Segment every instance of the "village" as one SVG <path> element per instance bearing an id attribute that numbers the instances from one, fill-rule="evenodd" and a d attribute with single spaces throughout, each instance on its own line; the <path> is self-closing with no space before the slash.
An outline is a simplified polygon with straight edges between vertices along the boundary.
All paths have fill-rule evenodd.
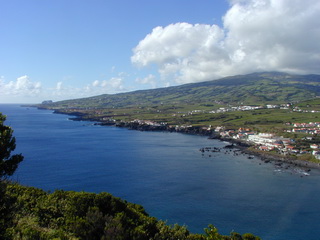
<path id="1" fill-rule="evenodd" d="M 217 126 L 215 127 L 209 126 L 207 127 L 202 127 L 198 129 L 198 133 L 208 133 L 205 135 L 213 134 L 224 140 L 230 140 L 242 142 L 252 146 L 256 149 L 261 151 L 270 152 L 272 151 L 281 155 L 287 156 L 290 155 L 295 155 L 312 154 L 316 159 L 320 160 L 320 146 L 316 144 L 303 145 L 297 144 L 295 139 L 290 138 L 286 138 L 282 136 L 278 136 L 272 133 L 257 133 L 248 128 L 240 128 L 235 130 L 231 129 L 227 129 L 223 126 Z M 286 123 L 290 128 L 286 130 L 286 132 L 295 133 L 304 133 L 311 135 L 304 138 L 307 141 L 311 141 L 314 135 L 320 133 L 320 122 L 311 122 L 307 123 Z M 170 130 L 174 129 L 177 132 L 184 132 L 195 133 L 195 128 L 191 125 L 179 125 L 171 126 L 163 122 L 159 123 L 153 121 L 136 119 L 130 122 L 140 125 L 138 126 L 147 126 L 150 128 L 144 128 L 156 130 L 160 127 Z"/>
<path id="2" fill-rule="evenodd" d="M 303 110 L 296 106 L 294 106 L 290 103 L 286 103 L 288 104 L 282 104 L 278 105 L 274 104 L 270 104 L 257 106 L 247 105 L 232 106 L 226 107 L 221 107 L 217 109 L 208 111 L 206 110 L 193 110 L 186 112 L 178 112 L 172 115 L 173 116 L 177 116 L 177 114 L 183 114 L 182 116 L 184 117 L 188 115 L 191 115 L 201 113 L 213 113 L 211 114 L 220 113 L 230 112 L 241 111 L 249 111 L 261 109 L 281 109 L 286 110 L 290 109 L 294 112 L 298 112 L 309 113 L 307 112 L 314 113 L 319 113 L 319 111 L 315 110 Z M 157 112 L 161 112 L 159 109 Z"/>
<path id="3" fill-rule="evenodd" d="M 285 138 L 281 136 L 277 136 L 271 133 L 258 133 L 254 132 L 250 129 L 239 128 L 238 130 L 224 130 L 223 126 L 215 127 L 215 131 L 224 139 L 233 139 L 246 142 L 251 145 L 252 145 L 257 149 L 263 151 L 274 151 L 282 155 L 291 155 L 312 154 L 316 159 L 320 160 L 320 149 L 318 144 L 311 144 L 307 147 L 296 144 L 296 140 L 289 138 Z M 285 125 L 291 125 L 292 128 L 285 131 L 294 133 L 296 132 L 310 134 L 311 136 L 303 138 L 307 141 L 311 141 L 313 139 L 312 135 L 320 133 L 320 122 L 310 122 L 308 123 L 288 123 Z"/>
<path id="4" fill-rule="evenodd" d="M 207 110 L 193 110 L 186 112 L 178 112 L 178 114 L 184 114 L 183 116 L 191 115 L 199 113 L 213 113 L 213 114 L 217 113 L 221 113 L 239 111 L 246 111 L 262 109 L 264 108 L 269 109 L 277 109 L 275 108 L 284 109 L 290 109 L 288 108 L 292 105 L 290 104 L 286 104 L 276 105 L 268 104 L 264 106 L 259 106 L 243 105 L 237 106 L 221 107 L 215 110 L 205 111 Z M 173 114 L 173 116 L 177 116 L 177 114 Z M 297 111 L 298 111 L 298 109 L 294 109 Z"/>

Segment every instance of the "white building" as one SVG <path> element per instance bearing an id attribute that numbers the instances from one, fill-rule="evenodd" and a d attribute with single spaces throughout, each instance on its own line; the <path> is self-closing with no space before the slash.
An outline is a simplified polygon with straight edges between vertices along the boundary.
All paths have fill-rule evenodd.
<path id="1" fill-rule="evenodd" d="M 260 134 L 249 135 L 248 137 L 248 141 L 252 142 L 256 144 L 260 144 L 273 143 L 277 141 L 278 140 L 276 137 L 275 139 L 273 134 L 265 133 L 258 133 Z"/>

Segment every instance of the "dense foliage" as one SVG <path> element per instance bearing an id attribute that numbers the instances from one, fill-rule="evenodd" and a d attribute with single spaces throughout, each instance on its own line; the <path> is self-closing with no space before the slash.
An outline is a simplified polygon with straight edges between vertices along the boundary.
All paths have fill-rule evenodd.
<path id="1" fill-rule="evenodd" d="M 11 152 L 15 150 L 16 146 L 15 142 L 15 138 L 12 136 L 13 132 L 13 130 L 8 126 L 4 125 L 4 122 L 7 118 L 0 113 L 0 180 L 8 176 L 10 176 L 14 173 L 17 168 L 19 163 L 23 160 L 23 156 L 21 154 L 17 154 L 11 155 Z"/>
<path id="2" fill-rule="evenodd" d="M 1 233 L 0 239 L 88 239 L 92 240 L 97 239 L 137 239 L 141 240 L 146 239 L 157 239 L 161 240 L 176 239 L 214 239 L 218 240 L 223 239 L 254 240 L 259 238 L 249 234 L 241 235 L 232 231 L 231 236 L 223 236 L 219 234 L 216 228 L 211 225 L 206 229 L 204 234 L 191 234 L 186 227 L 177 225 L 169 226 L 166 223 L 148 215 L 140 205 L 132 204 L 115 197 L 107 193 L 102 193 L 98 194 L 83 192 L 64 191 L 60 190 L 53 193 L 48 193 L 42 190 L 31 187 L 26 187 L 16 184 L 1 183 L 6 186 L 5 198 L 1 205 L 7 210 L 5 215 L 1 218 L 6 221 L 1 222 L 5 227 Z"/>

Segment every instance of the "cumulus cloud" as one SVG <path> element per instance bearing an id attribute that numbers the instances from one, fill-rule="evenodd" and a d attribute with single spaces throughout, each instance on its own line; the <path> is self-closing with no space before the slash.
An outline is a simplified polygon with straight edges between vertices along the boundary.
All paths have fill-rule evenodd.
<path id="1" fill-rule="evenodd" d="M 47 89 L 44 91 L 49 91 L 45 94 L 48 96 L 46 97 L 51 99 L 53 97 L 53 98 L 57 98 L 64 97 L 66 93 L 66 92 L 70 92 L 68 88 L 63 87 L 63 83 L 64 82 L 61 81 L 57 82 L 55 87 L 52 89 Z M 51 94 L 52 96 L 50 96 Z"/>
<path id="2" fill-rule="evenodd" d="M 63 89 L 62 86 L 63 83 L 62 82 L 58 82 L 56 86 L 56 90 L 59 91 L 61 91 Z"/>
<path id="3" fill-rule="evenodd" d="M 117 77 L 113 77 L 107 80 L 100 80 L 102 81 L 97 80 L 93 81 L 90 85 L 87 86 L 85 90 L 88 92 L 91 92 L 92 95 L 109 93 L 116 93 L 121 92 L 125 90 L 124 83 L 124 79 L 126 75 L 125 73 L 119 73 Z"/>
<path id="4" fill-rule="evenodd" d="M 28 102 L 32 103 L 41 102 L 48 99 L 55 101 L 85 97 L 109 93 L 107 94 L 111 94 L 121 92 L 127 90 L 124 86 L 124 81 L 127 76 L 127 73 L 119 73 L 118 76 L 111 78 L 107 80 L 95 80 L 90 84 L 82 86 L 71 86 L 66 84 L 62 81 L 56 82 L 54 86 L 50 87 L 42 87 L 42 83 L 33 81 L 27 76 L 22 76 L 18 78 L 14 81 L 6 81 L 4 76 L 0 76 L 0 102 L 7 103 L 24 103 Z"/>
<path id="5" fill-rule="evenodd" d="M 0 84 L 0 90 L 1 94 L 6 95 L 11 95 L 9 96 L 16 95 L 29 96 L 33 96 L 37 95 L 41 92 L 42 88 L 40 82 L 32 82 L 29 78 L 28 76 L 24 75 L 25 76 L 18 77 L 15 81 L 11 81 L 7 83 L 5 82 L 4 77 L 1 77 Z"/>
<path id="6" fill-rule="evenodd" d="M 59 82 L 57 83 L 55 88 L 51 89 L 52 90 L 48 89 L 48 96 L 52 95 L 51 96 L 53 99 L 58 100 L 70 99 L 84 97 L 88 97 L 107 93 L 110 94 L 117 93 L 125 90 L 124 85 L 124 79 L 120 77 L 114 77 L 107 80 L 95 80 L 90 84 L 83 86 L 74 87 L 74 86 L 63 85 L 63 82 Z"/>
<path id="7" fill-rule="evenodd" d="M 95 80 L 91 83 L 87 85 L 75 87 L 66 85 L 62 82 L 57 82 L 56 87 L 48 91 L 48 95 L 53 97 L 53 99 L 60 100 L 77 98 L 84 97 L 88 97 L 103 94 L 111 94 L 121 92 L 126 90 L 124 86 L 124 76 L 127 76 L 123 73 L 119 73 L 117 77 L 110 78 L 109 80 Z"/>
<path id="8" fill-rule="evenodd" d="M 301 0 L 295 0 L 291 1 L 287 0 L 251 0 L 244 3 L 241 1 L 236 1 L 232 7 L 227 13 L 224 18 L 224 26 L 228 31 L 225 42 L 227 50 L 232 54 L 240 50 L 243 54 L 243 59 L 239 62 L 246 64 L 241 68 L 245 71 L 249 71 L 251 66 L 258 70 L 274 70 L 306 73 L 310 72 L 315 73 L 319 73 L 320 56 L 320 26 L 317 21 L 320 11 L 320 2 L 315 0 L 309 0 L 307 4 Z"/>
<path id="9" fill-rule="evenodd" d="M 110 92 L 116 92 L 123 91 L 124 89 L 123 82 L 123 78 L 119 77 L 114 77 L 109 80 L 106 80 L 102 81 L 101 86 Z"/>
<path id="10" fill-rule="evenodd" d="M 180 23 L 171 24 L 165 27 L 155 27 L 133 50 L 132 63 L 140 67 L 145 67 L 153 64 L 158 67 L 158 71 L 162 79 L 172 79 L 177 83 L 185 83 L 209 80 L 230 75 L 247 73 L 257 71 L 283 71 L 295 73 L 320 73 L 320 26 L 317 19 L 320 14 L 320 2 L 316 0 L 309 0 L 307 4 L 302 0 L 231 0 L 229 9 L 223 18 L 223 28 L 215 25 Z"/>
<path id="11" fill-rule="evenodd" d="M 100 82 L 97 80 L 95 80 L 92 84 L 93 87 L 95 87 L 99 86 Z"/>
<path id="12" fill-rule="evenodd" d="M 151 85 L 152 88 L 156 88 L 156 79 L 154 75 L 150 74 L 147 77 L 143 78 L 137 78 L 135 81 L 138 83 L 143 84 L 147 84 Z"/>
<path id="13" fill-rule="evenodd" d="M 194 25 L 186 23 L 175 23 L 164 28 L 160 27 L 153 29 L 152 33 L 146 36 L 146 38 L 142 40 L 134 50 L 134 54 L 131 59 L 133 63 L 143 67 L 153 63 L 159 67 L 159 72 L 164 79 L 174 76 L 177 82 L 191 82 L 195 80 L 203 80 L 203 78 L 210 78 L 214 72 L 208 66 L 212 58 L 218 58 L 223 59 L 227 57 L 223 51 L 221 51 L 221 42 L 224 37 L 224 32 L 217 26 L 204 25 L 198 24 Z"/>

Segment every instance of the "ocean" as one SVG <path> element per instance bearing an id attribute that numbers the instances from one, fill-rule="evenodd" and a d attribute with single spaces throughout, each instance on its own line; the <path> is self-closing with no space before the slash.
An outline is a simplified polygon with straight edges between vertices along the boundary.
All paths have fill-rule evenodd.
<path id="1" fill-rule="evenodd" d="M 299 169 L 279 169 L 271 163 L 265 163 L 256 157 L 252 158 L 238 152 L 223 148 L 229 143 L 200 136 L 163 132 L 143 132 L 108 126 L 98 126 L 91 122 L 71 121 L 67 115 L 55 114 L 51 111 L 0 103 L 0 112 L 7 116 L 6 124 L 13 128 L 17 145 L 16 152 L 23 154 L 25 158 L 12 178 L 24 185 L 37 187 L 51 192 L 57 189 L 94 192 L 107 192 L 133 203 L 141 204 L 151 216 L 164 220 L 171 224 L 186 225 L 191 232 L 200 233 L 210 224 L 216 226 L 221 234 L 229 234 L 233 231 L 241 233 L 249 232 L 268 240 L 303 239 L 319 239 L 320 193 L 320 172 L 312 169 L 309 176 L 304 176 Z M 199 149 L 204 147 L 217 148 L 221 151 L 202 153 Z"/>

